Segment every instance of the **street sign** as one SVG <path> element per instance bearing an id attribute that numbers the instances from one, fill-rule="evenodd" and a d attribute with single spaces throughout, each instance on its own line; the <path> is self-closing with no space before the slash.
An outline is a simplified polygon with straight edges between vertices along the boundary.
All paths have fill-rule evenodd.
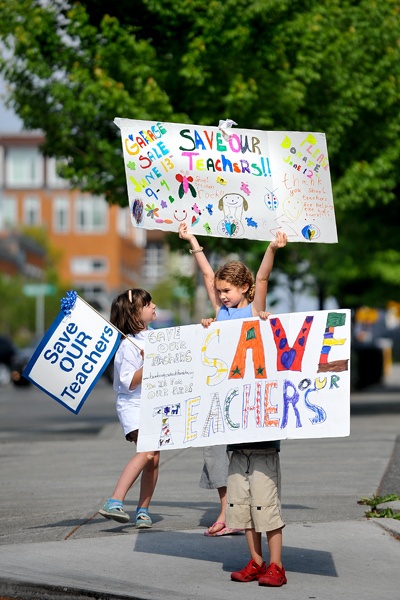
<path id="1" fill-rule="evenodd" d="M 55 286 L 47 283 L 36 283 L 34 284 L 27 284 L 23 286 L 23 292 L 27 297 L 36 297 L 36 337 L 39 338 L 43 337 L 44 333 L 45 315 L 45 296 L 51 295 L 55 294 L 56 290 Z"/>
<path id="2" fill-rule="evenodd" d="M 27 284 L 23 286 L 23 293 L 27 296 L 41 296 L 52 295 L 57 291 L 54 285 L 43 283 L 38 284 Z"/>

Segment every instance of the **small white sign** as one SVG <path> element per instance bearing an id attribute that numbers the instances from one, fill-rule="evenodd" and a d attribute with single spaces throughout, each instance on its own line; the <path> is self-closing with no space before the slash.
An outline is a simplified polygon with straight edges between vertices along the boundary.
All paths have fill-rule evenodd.
<path id="1" fill-rule="evenodd" d="M 121 334 L 115 327 L 78 296 L 74 304 L 67 313 L 61 311 L 41 341 L 24 371 L 23 375 L 47 394 L 71 411 L 77 414 L 118 347 Z"/>

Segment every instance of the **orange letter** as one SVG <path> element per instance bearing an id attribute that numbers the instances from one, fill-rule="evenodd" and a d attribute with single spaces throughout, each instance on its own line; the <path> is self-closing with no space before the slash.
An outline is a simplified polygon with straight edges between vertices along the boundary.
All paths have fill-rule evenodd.
<path id="1" fill-rule="evenodd" d="M 252 350 L 253 363 L 254 367 L 254 375 L 256 379 L 265 379 L 267 376 L 266 371 L 264 350 L 259 321 L 249 321 L 243 323 L 239 341 L 231 367 L 229 378 L 236 378 L 243 379 L 245 371 L 245 367 L 246 353 L 248 349 Z"/>

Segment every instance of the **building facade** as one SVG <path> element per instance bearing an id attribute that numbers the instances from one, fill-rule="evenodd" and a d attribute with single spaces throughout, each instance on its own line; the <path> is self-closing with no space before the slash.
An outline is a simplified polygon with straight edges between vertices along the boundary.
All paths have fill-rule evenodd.
<path id="1" fill-rule="evenodd" d="M 13 236 L 27 228 L 42 228 L 46 230 L 51 247 L 55 249 L 59 255 L 57 266 L 61 283 L 77 290 L 90 302 L 96 302 L 100 307 L 121 290 L 131 287 L 147 287 L 153 285 L 164 275 L 168 255 L 162 232 L 148 232 L 132 227 L 128 207 L 110 206 L 103 197 L 94 196 L 71 188 L 67 182 L 57 176 L 55 159 L 42 156 L 39 147 L 44 138 L 41 133 L 0 134 L 0 239 Z"/>

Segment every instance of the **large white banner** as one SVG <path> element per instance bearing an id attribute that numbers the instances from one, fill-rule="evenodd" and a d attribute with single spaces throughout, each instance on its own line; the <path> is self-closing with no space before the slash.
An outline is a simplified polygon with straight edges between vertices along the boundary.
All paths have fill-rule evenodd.
<path id="1" fill-rule="evenodd" d="M 121 334 L 114 326 L 83 300 L 72 290 L 67 295 L 62 309 L 39 344 L 24 371 L 23 375 L 48 395 L 72 412 L 77 414 L 117 349 Z"/>
<path id="2" fill-rule="evenodd" d="M 338 310 L 275 315 L 267 321 L 250 319 L 215 322 L 206 330 L 200 325 L 194 325 L 149 331 L 145 349 L 138 450 L 143 451 L 294 438 L 315 438 L 348 436 L 350 431 L 350 310 Z"/>
<path id="3" fill-rule="evenodd" d="M 185 221 L 195 235 L 262 240 L 273 240 L 278 229 L 285 231 L 290 242 L 337 242 L 337 237 L 327 148 L 325 134 L 314 132 L 291 132 L 251 130 L 224 127 L 225 121 L 217 127 L 125 119 L 116 117 L 114 121 L 121 131 L 127 185 L 132 224 L 136 227 L 177 232 L 180 222 Z"/>

